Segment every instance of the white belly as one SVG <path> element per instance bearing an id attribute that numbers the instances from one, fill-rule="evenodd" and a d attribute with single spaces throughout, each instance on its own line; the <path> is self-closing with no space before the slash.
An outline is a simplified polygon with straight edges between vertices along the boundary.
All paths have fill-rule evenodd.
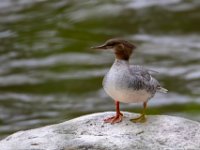
<path id="1" fill-rule="evenodd" d="M 123 62 L 120 63 L 120 64 L 116 61 L 113 65 L 110 70 L 105 77 L 103 83 L 104 90 L 105 90 L 107 94 L 115 100 L 126 103 L 135 103 L 144 102 L 148 100 L 151 98 L 152 94 L 143 89 L 139 90 L 134 90 L 134 88 L 129 87 L 129 82 L 132 82 L 131 77 L 130 71 L 128 70 L 127 63 Z"/>
<path id="2" fill-rule="evenodd" d="M 151 93 L 150 93 L 145 90 L 136 90 L 120 86 L 124 83 L 116 82 L 121 79 L 118 78 L 121 78 L 120 75 L 113 76 L 113 74 L 108 74 L 105 80 L 104 81 L 103 87 L 107 94 L 115 100 L 126 103 L 135 103 L 144 102 L 148 100 L 152 96 Z M 128 82 L 124 80 L 123 80 L 120 82 Z"/>
<path id="3" fill-rule="evenodd" d="M 117 90 L 113 88 L 115 87 L 109 87 L 111 88 L 107 87 L 109 88 L 104 88 L 107 94 L 115 100 L 126 103 L 135 103 L 144 102 L 148 100 L 151 96 L 152 95 L 144 90 L 140 90 L 136 91 L 132 90 Z"/>
<path id="4" fill-rule="evenodd" d="M 127 70 L 123 70 L 122 68 L 119 69 L 115 66 L 111 68 L 111 69 L 105 77 L 103 83 L 104 90 L 105 90 L 107 94 L 115 100 L 126 103 L 136 103 L 148 101 L 151 96 L 152 96 L 151 93 L 150 93 L 145 90 L 135 90 L 122 85 L 127 82 L 128 78 L 124 79 L 121 78 L 123 78 L 129 73 Z M 122 82 L 117 82 L 120 81 Z"/>

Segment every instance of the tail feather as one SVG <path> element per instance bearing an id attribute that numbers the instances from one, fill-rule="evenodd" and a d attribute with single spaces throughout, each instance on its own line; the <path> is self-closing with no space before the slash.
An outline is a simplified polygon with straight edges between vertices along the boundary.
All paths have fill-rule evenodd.
<path id="1" fill-rule="evenodd" d="M 164 88 L 159 86 L 157 89 L 157 91 L 163 93 L 167 93 L 168 91 L 168 90 Z"/>

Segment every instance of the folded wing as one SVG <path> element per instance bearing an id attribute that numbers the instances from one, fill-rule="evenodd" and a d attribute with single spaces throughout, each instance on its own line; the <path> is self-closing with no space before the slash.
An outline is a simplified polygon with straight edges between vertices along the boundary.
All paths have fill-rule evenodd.
<path id="1" fill-rule="evenodd" d="M 151 76 L 150 72 L 156 72 L 156 71 L 145 69 L 144 67 L 136 65 L 131 65 L 129 68 L 130 73 L 132 77 L 132 82 L 131 80 L 130 86 L 131 86 L 136 90 L 145 90 L 150 93 L 155 94 L 156 91 L 160 85 L 158 81 L 154 78 Z"/>

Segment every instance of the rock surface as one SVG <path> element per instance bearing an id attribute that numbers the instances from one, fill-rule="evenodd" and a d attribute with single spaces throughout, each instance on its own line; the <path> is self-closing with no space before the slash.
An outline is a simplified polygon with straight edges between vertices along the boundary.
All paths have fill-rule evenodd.
<path id="1" fill-rule="evenodd" d="M 21 131 L 9 136 L 1 141 L 0 142 L 0 149 L 3 150 L 73 150 L 77 149 L 88 150 L 96 150 L 94 149 L 103 150 L 111 150 L 122 149 L 126 150 L 141 149 L 145 150 L 178 149 L 200 149 L 200 123 L 183 118 L 160 115 L 158 116 L 148 116 L 147 122 L 142 124 L 140 123 L 133 123 L 128 120 L 135 117 L 139 114 L 124 112 L 124 118 L 122 122 L 114 125 L 108 124 L 103 123 L 103 119 L 108 117 L 114 115 L 114 112 L 107 112 L 105 113 L 100 113 L 89 115 L 84 116 L 58 124 L 35 129 L 25 131 Z"/>

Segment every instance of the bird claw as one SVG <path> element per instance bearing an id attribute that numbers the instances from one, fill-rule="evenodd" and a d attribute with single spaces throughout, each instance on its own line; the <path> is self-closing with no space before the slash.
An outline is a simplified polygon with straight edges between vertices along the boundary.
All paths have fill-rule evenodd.
<path id="1" fill-rule="evenodd" d="M 134 122 L 135 123 L 142 123 L 146 122 L 147 119 L 146 118 L 144 114 L 142 114 L 142 115 L 136 118 L 131 119 L 130 121 Z"/>
<path id="2" fill-rule="evenodd" d="M 124 114 L 120 113 L 115 116 L 105 119 L 104 120 L 105 123 L 109 123 L 113 124 L 118 123 L 122 121 L 123 115 Z"/>

